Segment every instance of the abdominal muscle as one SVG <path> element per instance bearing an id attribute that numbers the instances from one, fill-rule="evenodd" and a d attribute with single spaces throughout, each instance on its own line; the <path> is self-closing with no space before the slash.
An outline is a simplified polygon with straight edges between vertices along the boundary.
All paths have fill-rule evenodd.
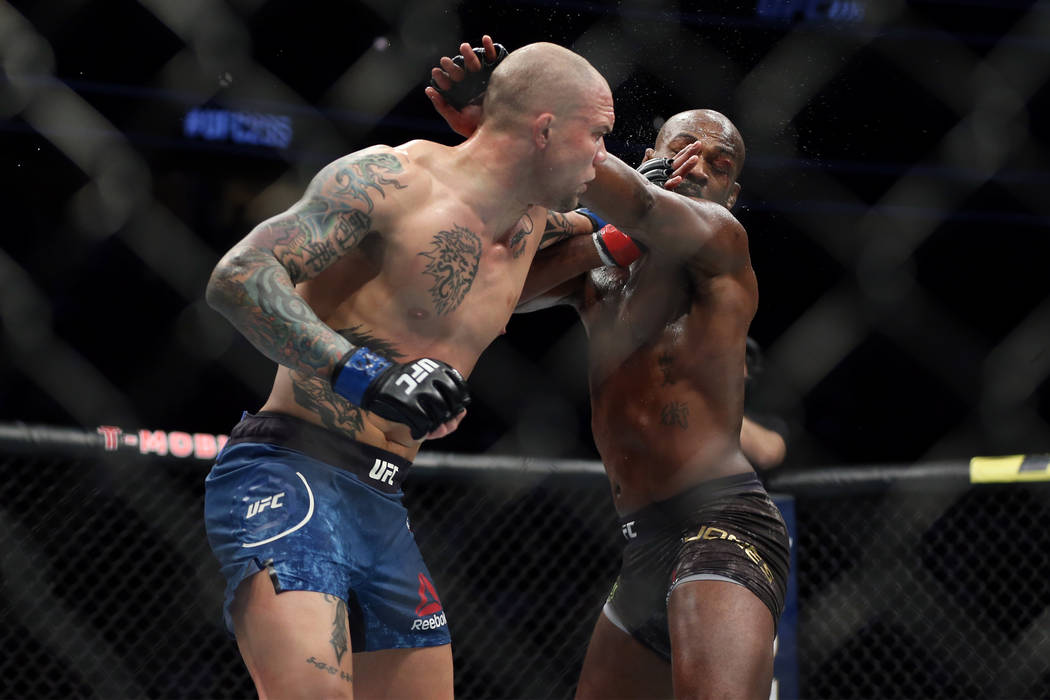
<path id="1" fill-rule="evenodd" d="M 595 442 L 609 478 L 618 513 L 627 514 L 653 502 L 667 499 L 703 481 L 753 471 L 740 449 L 739 436 L 741 413 L 733 399 L 704 384 L 705 371 L 679 374 L 673 386 L 663 384 L 656 359 L 658 348 L 651 352 L 639 351 L 597 385 L 592 375 L 592 426 Z"/>

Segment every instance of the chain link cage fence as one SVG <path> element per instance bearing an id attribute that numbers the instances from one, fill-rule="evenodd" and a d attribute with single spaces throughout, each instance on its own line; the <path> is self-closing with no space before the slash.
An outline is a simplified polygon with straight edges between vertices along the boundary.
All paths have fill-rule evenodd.
<path id="1" fill-rule="evenodd" d="M 1037 698 L 1050 695 L 1050 479 L 1050 455 L 1008 467 L 1005 478 L 1045 480 L 974 484 L 972 465 L 960 464 L 796 472 L 770 486 L 795 492 L 798 692 L 800 698 Z M 31 439 L 18 427 L 4 430 L 2 469 L 9 487 L 0 511 L 0 640 L 0 698 L 251 698 L 252 683 L 220 621 L 223 583 L 208 548 L 202 524 L 204 461 L 103 451 L 97 435 L 82 436 L 75 454 L 69 453 L 69 430 Z M 448 455 L 417 465 L 405 487 L 416 538 L 433 574 L 452 633 L 457 698 L 571 698 L 594 621 L 618 569 L 621 534 L 599 464 Z"/>

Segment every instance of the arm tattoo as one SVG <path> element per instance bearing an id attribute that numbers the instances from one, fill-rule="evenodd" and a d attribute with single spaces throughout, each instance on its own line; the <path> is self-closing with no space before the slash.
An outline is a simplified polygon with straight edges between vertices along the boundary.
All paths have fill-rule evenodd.
<path id="1" fill-rule="evenodd" d="M 274 254 L 286 268 L 295 283 L 314 277 L 355 246 L 371 231 L 373 210 L 375 205 L 371 189 L 385 199 L 385 186 L 403 190 L 407 187 L 389 175 L 403 172 L 402 162 L 394 155 L 387 152 L 346 157 L 323 171 L 310 186 L 307 198 L 288 212 L 268 221 L 264 226 L 263 238 L 272 242 Z"/>
<path id="2" fill-rule="evenodd" d="M 259 225 L 246 240 L 234 248 L 217 267 L 208 288 L 208 302 L 224 314 L 253 345 L 271 359 L 304 375 L 313 375 L 333 365 L 351 348 L 323 323 L 295 290 L 295 284 L 316 277 L 372 232 L 373 195 L 386 196 L 386 188 L 405 189 L 392 175 L 403 172 L 402 162 L 392 153 L 374 153 L 347 157 L 323 170 L 312 182 L 304 199 L 286 212 Z"/>
<path id="3" fill-rule="evenodd" d="M 223 273 L 215 276 L 209 288 L 209 300 L 226 315 L 248 340 L 271 359 L 294 369 L 312 374 L 338 360 L 347 350 L 346 344 L 317 317 L 315 313 L 297 293 L 285 269 L 266 251 L 242 245 Z"/>
<path id="4" fill-rule="evenodd" d="M 261 238 L 271 243 L 274 255 L 286 269 L 294 284 L 315 277 L 344 254 L 356 246 L 370 232 L 372 221 L 370 214 L 353 206 L 351 202 L 344 202 L 315 193 L 309 200 L 261 225 Z M 372 210 L 370 199 L 368 212 Z"/>
<path id="5" fill-rule="evenodd" d="M 513 234 L 509 241 L 508 246 L 514 259 L 518 258 L 525 252 L 526 246 L 525 238 L 534 232 L 534 224 L 530 216 L 526 213 L 518 222 L 519 226 L 518 230 Z"/>
<path id="6" fill-rule="evenodd" d="M 452 231 L 439 231 L 431 241 L 431 250 L 419 253 L 429 260 L 423 273 L 435 277 L 435 284 L 429 289 L 438 314 L 443 315 L 450 313 L 458 307 L 469 291 L 478 269 L 482 250 L 481 239 L 467 228 L 454 224 Z"/>
<path id="7" fill-rule="evenodd" d="M 293 393 L 296 403 L 318 415 L 323 425 L 330 429 L 344 434 L 353 439 L 357 437 L 364 427 L 362 410 L 335 393 L 329 382 L 300 372 L 292 371 L 290 375 L 293 382 Z M 393 343 L 375 336 L 367 329 L 360 325 L 338 331 L 339 335 L 345 338 L 358 347 L 365 346 L 379 354 L 394 360 L 401 360 L 404 356 Z"/>
<path id="8" fill-rule="evenodd" d="M 684 429 L 688 429 L 688 421 L 689 411 L 687 403 L 677 402 L 671 402 L 662 407 L 660 420 L 661 424 L 669 426 L 676 426 Z"/>
<path id="9" fill-rule="evenodd" d="M 549 211 L 544 232 L 541 238 L 541 248 L 542 248 L 575 235 L 575 231 L 567 216 L 563 213 Z"/>
<path id="10" fill-rule="evenodd" d="M 350 194 L 353 198 L 366 202 L 370 213 L 374 207 L 368 192 L 369 187 L 375 189 L 380 196 L 386 197 L 381 185 L 391 185 L 398 189 L 406 188 L 396 180 L 382 176 L 376 171 L 381 170 L 391 173 L 399 173 L 404 170 L 400 161 L 394 154 L 380 153 L 355 158 L 348 164 L 353 167 L 341 167 L 335 175 L 335 180 L 339 187 L 334 191 L 338 194 Z"/>

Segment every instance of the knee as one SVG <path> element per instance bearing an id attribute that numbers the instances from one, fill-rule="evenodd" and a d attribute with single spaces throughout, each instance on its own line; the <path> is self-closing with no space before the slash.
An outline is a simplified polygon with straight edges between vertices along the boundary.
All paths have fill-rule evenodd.
<path id="1" fill-rule="evenodd" d="M 276 699 L 290 698 L 306 700 L 352 700 L 354 696 L 352 675 L 346 672 L 335 669 L 335 674 L 330 671 L 335 668 L 328 665 L 327 669 L 319 669 L 316 674 L 312 673 L 304 674 L 270 673 L 262 672 L 255 675 L 256 689 L 261 699 L 271 698 Z"/>
<path id="2" fill-rule="evenodd" d="M 768 700 L 770 694 L 772 679 L 772 668 L 763 663 L 759 664 L 716 666 L 705 666 L 701 664 L 680 664 L 675 663 L 672 670 L 674 697 L 678 699 L 703 700 L 711 699 L 728 700 Z"/>

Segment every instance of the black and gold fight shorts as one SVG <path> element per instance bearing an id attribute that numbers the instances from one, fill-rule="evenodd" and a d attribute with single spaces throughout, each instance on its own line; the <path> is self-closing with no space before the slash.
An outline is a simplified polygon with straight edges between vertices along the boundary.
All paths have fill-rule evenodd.
<path id="1" fill-rule="evenodd" d="M 620 574 L 609 596 L 603 612 L 613 623 L 666 660 L 672 657 L 666 606 L 674 589 L 685 582 L 700 580 L 723 580 L 741 585 L 754 593 L 768 607 L 776 626 L 783 610 L 789 569 L 789 540 L 786 525 L 779 510 L 769 497 L 754 472 L 706 481 L 670 499 L 653 503 L 621 519 L 621 528 L 626 541 Z"/>

